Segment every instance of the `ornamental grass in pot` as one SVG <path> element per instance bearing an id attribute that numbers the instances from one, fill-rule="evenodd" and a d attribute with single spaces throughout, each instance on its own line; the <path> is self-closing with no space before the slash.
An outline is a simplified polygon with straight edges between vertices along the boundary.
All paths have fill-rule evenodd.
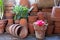
<path id="1" fill-rule="evenodd" d="M 0 0 L 0 34 L 4 33 L 4 31 L 6 24 L 7 21 L 3 19 L 4 13 L 4 4 L 3 0 Z"/>

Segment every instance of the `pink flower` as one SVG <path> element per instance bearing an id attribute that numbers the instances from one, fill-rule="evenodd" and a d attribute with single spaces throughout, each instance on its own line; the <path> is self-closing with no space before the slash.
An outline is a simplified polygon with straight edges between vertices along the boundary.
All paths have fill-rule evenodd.
<path id="1" fill-rule="evenodd" d="M 38 26 L 42 26 L 46 23 L 42 20 L 37 20 L 36 23 Z"/>

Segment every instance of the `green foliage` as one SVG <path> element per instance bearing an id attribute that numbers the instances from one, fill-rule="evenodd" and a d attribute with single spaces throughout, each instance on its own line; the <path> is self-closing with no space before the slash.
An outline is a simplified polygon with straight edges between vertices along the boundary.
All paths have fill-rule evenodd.
<path id="1" fill-rule="evenodd" d="M 0 19 L 4 18 L 3 17 L 4 11 L 4 7 L 3 0 L 0 0 Z"/>
<path id="2" fill-rule="evenodd" d="M 28 15 L 27 11 L 28 13 L 28 8 L 23 6 L 19 6 L 17 5 L 13 8 L 13 12 L 17 15 L 14 16 L 14 20 L 16 20 L 22 18 L 26 18 Z"/>

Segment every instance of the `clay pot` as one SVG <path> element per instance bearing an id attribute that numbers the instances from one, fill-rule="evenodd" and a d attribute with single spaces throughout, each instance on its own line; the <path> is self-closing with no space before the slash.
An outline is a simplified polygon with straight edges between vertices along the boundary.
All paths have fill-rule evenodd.
<path id="1" fill-rule="evenodd" d="M 0 34 L 3 34 L 6 26 L 7 21 L 5 20 L 0 20 Z"/>
<path id="2" fill-rule="evenodd" d="M 31 23 L 35 22 L 37 20 L 37 16 L 28 16 L 28 22 Z"/>
<path id="3" fill-rule="evenodd" d="M 20 20 L 20 25 L 27 27 L 27 19 L 23 18 L 21 19 Z"/>
<path id="4" fill-rule="evenodd" d="M 46 35 L 52 35 L 54 30 L 54 25 L 48 25 L 46 32 Z"/>
<path id="5" fill-rule="evenodd" d="M 13 18 L 14 14 L 11 12 L 6 12 L 5 15 L 5 17 L 9 19 Z"/>
<path id="6" fill-rule="evenodd" d="M 39 12 L 37 13 L 38 19 L 39 20 L 45 20 L 44 13 L 45 12 Z"/>
<path id="7" fill-rule="evenodd" d="M 14 23 L 14 20 L 12 19 L 7 19 L 8 21 L 7 25 L 10 25 Z"/>
<path id="8" fill-rule="evenodd" d="M 38 12 L 38 7 L 36 3 L 33 3 L 35 4 L 30 5 L 34 7 L 32 11 L 33 12 Z"/>
<path id="9" fill-rule="evenodd" d="M 19 21 L 21 20 L 15 20 L 15 24 L 19 24 Z"/>
<path id="10" fill-rule="evenodd" d="M 29 23 L 28 26 L 29 32 L 30 34 L 34 34 L 34 28 L 32 23 Z"/>
<path id="11" fill-rule="evenodd" d="M 25 6 L 29 8 L 30 6 L 29 1 L 27 0 L 20 0 L 20 4 L 23 6 Z"/>
<path id="12" fill-rule="evenodd" d="M 24 18 L 23 17 L 20 21 L 20 25 L 23 26 L 22 31 L 21 29 L 19 36 L 21 37 L 19 38 L 24 38 L 28 35 L 28 31 L 27 20 Z"/>

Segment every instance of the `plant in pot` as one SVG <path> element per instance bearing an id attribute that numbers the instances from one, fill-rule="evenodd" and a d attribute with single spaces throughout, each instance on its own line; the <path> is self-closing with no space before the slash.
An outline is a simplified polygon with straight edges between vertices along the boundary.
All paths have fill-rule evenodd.
<path id="1" fill-rule="evenodd" d="M 20 6 L 16 5 L 15 6 L 13 9 L 14 15 L 15 24 L 19 24 L 20 16 L 21 15 L 20 12 L 20 8 L 21 10 Z"/>
<path id="2" fill-rule="evenodd" d="M 3 0 L 0 0 L 0 34 L 4 33 L 5 25 L 6 24 L 6 20 L 3 19 L 4 11 L 4 6 L 3 2 L 4 4 Z"/>

